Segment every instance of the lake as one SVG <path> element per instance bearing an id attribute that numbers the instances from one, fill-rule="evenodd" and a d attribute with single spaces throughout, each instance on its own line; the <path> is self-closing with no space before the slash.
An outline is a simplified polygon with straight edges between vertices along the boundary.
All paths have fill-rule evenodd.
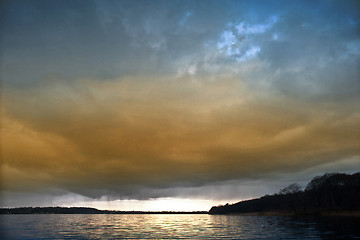
<path id="1" fill-rule="evenodd" d="M 191 214 L 111 214 L 99 214 L 45 215 L 0 215 L 0 239 L 351 239 L 360 238 L 360 232 L 357 228 L 360 224 L 360 218 L 342 217 L 295 217 L 273 216 L 254 216 Z"/>

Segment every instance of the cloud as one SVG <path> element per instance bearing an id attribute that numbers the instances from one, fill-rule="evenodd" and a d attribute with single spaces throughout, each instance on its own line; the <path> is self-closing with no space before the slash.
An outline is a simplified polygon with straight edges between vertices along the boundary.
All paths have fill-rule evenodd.
<path id="1" fill-rule="evenodd" d="M 2 136 L 4 144 L 2 169 L 5 189 L 35 190 L 40 188 L 53 187 L 93 197 L 111 195 L 126 198 L 162 197 L 154 191 L 145 190 L 185 186 L 197 186 L 235 179 L 246 179 L 273 173 L 299 170 L 359 154 L 359 113 L 343 110 L 343 105 L 324 106 L 315 104 L 282 102 L 274 97 L 264 104 L 257 96 L 247 92 L 247 88 L 232 79 L 210 82 L 181 78 L 149 80 L 149 77 L 115 79 L 111 81 L 79 80 L 71 84 L 65 84 L 61 81 L 30 89 L 8 91 L 5 96 Z"/>
<path id="2" fill-rule="evenodd" d="M 360 102 L 359 67 L 359 14 L 354 2 L 341 3 L 335 2 L 267 2 L 211 1 L 182 1 L 180 5 L 167 1 L 136 1 L 97 1 L 84 5 L 80 2 L 59 1 L 57 7 L 45 2 L 7 1 L 4 13 L 4 29 L 1 60 L 3 86 L 2 91 L 2 189 L 10 191 L 36 191 L 40 189 L 59 189 L 64 192 L 73 192 L 91 197 L 112 196 L 116 198 L 134 198 L 169 197 L 182 193 L 189 196 L 210 186 L 220 189 L 221 184 L 274 178 L 287 172 L 310 171 L 320 166 L 337 166 L 338 162 L 349 158 L 359 160 L 359 106 Z M 231 191 L 224 190 L 224 195 L 231 196 Z"/>

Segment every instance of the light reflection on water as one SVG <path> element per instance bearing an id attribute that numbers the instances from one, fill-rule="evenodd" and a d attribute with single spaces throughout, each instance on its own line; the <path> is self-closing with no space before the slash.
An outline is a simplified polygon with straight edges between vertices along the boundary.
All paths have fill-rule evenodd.
<path id="1" fill-rule="evenodd" d="M 155 239 L 183 239 L 187 238 L 196 239 L 339 239 L 360 238 L 360 231 L 356 229 L 360 222 L 360 218 L 341 218 L 337 217 L 325 218 L 299 218 L 268 216 L 229 216 L 200 214 L 196 215 L 159 215 L 153 214 L 141 215 L 108 215 L 104 214 L 86 215 L 1 215 L 0 239 Z"/>

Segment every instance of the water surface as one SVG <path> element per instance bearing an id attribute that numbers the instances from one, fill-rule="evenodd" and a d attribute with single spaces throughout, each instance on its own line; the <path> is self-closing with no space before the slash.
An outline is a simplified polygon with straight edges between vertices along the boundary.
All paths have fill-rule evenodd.
<path id="1" fill-rule="evenodd" d="M 0 215 L 1 224 L 0 229 L 1 239 L 353 239 L 360 238 L 360 232 L 357 228 L 360 224 L 360 218 L 334 217 L 312 218 L 269 216 L 233 216 L 198 214 L 173 214 L 169 215 L 153 214 L 131 214 L 127 215 L 113 214 L 81 214 L 67 215 L 63 214 L 49 215 Z"/>

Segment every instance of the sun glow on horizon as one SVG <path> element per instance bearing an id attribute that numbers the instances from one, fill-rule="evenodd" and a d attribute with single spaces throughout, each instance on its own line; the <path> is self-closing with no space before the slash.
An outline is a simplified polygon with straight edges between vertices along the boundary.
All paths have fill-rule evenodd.
<path id="1" fill-rule="evenodd" d="M 169 197 L 165 198 L 157 198 L 145 200 L 136 200 L 132 199 L 122 200 L 114 200 L 110 201 L 102 200 L 98 200 L 70 201 L 72 202 L 69 206 L 68 202 L 63 204 L 57 204 L 64 207 L 91 207 L 96 208 L 100 210 L 109 210 L 132 211 L 149 211 L 153 212 L 164 211 L 208 211 L 213 206 L 218 206 L 216 205 L 232 202 L 232 201 L 211 200 L 203 199 L 198 199 L 178 198 Z"/>

